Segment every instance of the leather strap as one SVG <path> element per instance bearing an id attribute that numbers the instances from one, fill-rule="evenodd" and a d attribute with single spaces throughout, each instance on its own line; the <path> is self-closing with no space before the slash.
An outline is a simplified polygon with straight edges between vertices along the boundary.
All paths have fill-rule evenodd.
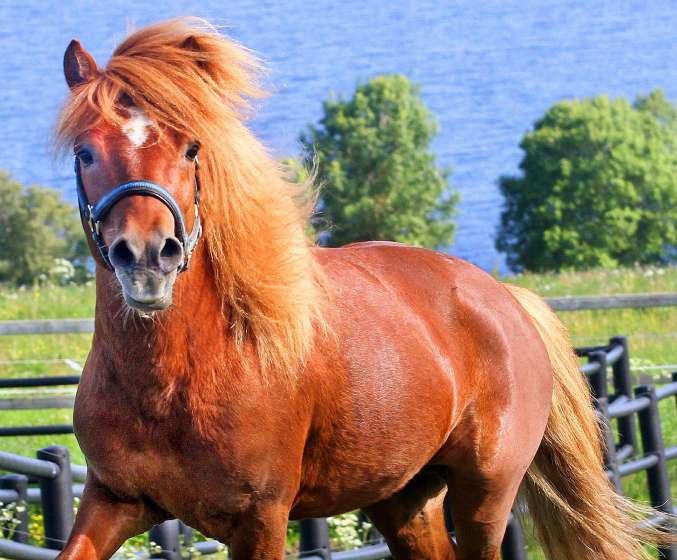
<path id="1" fill-rule="evenodd" d="M 195 173 L 194 206 L 195 213 L 193 229 L 190 234 L 187 233 L 184 219 L 181 211 L 174 197 L 161 185 L 145 180 L 136 180 L 123 183 L 114 188 L 93 205 L 88 200 L 82 180 L 79 160 L 76 155 L 74 164 L 76 177 L 76 187 L 81 218 L 89 227 L 92 238 L 98 250 L 104 264 L 110 271 L 114 270 L 108 255 L 108 249 L 100 232 L 100 226 L 113 207 L 122 199 L 131 196 L 150 196 L 162 202 L 170 211 L 174 217 L 175 227 L 175 235 L 182 245 L 184 253 L 184 259 L 179 269 L 179 273 L 187 270 L 191 256 L 202 234 L 202 230 L 199 212 L 199 194 L 200 188 L 198 172 L 198 159 L 195 157 Z"/>

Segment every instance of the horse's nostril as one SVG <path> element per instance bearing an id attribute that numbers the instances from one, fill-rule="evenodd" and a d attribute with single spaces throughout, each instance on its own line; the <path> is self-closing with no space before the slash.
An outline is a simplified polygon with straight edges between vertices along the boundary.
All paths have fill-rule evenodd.
<path id="1" fill-rule="evenodd" d="M 165 238 L 164 244 L 160 252 L 160 263 L 163 270 L 169 272 L 179 267 L 183 260 L 183 249 L 179 241 L 173 237 Z"/>
<path id="2" fill-rule="evenodd" d="M 109 258 L 112 265 L 116 268 L 130 268 L 135 264 L 137 259 L 136 256 L 129 246 L 125 239 L 119 239 L 109 248 Z"/>

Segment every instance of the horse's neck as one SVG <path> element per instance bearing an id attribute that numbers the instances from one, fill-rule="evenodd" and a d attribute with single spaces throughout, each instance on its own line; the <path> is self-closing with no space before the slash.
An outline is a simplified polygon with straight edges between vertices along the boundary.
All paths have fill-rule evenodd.
<path id="1" fill-rule="evenodd" d="M 107 273 L 97 273 L 97 293 L 94 348 L 104 357 L 104 366 L 109 368 L 109 373 L 122 381 L 128 379 L 134 382 L 156 382 L 163 385 L 174 384 L 194 372 L 196 364 L 206 363 L 227 351 L 227 325 L 216 290 L 211 269 L 202 249 L 193 256 L 190 269 L 177 278 L 173 292 L 173 304 L 167 309 L 149 317 L 142 317 L 124 303 L 117 281 Z"/>

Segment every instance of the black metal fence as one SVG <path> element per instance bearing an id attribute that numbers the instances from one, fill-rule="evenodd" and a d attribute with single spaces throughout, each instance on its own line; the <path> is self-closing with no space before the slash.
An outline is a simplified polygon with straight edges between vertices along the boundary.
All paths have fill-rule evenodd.
<path id="1" fill-rule="evenodd" d="M 0 399 L 0 410 L 11 410 L 24 409 L 37 410 L 73 408 L 73 396 L 53 396 L 48 398 L 41 397 L 5 399 Z M 79 374 L 69 376 L 52 376 L 17 378 L 0 378 L 0 389 L 13 388 L 37 389 L 46 387 L 69 386 L 78 386 L 80 378 Z M 59 435 L 73 433 L 73 426 L 69 424 L 51 424 L 49 425 L 40 425 L 0 427 L 0 437 L 6 436 Z"/>
<path id="2" fill-rule="evenodd" d="M 577 353 L 588 360 L 581 370 L 588 378 L 603 426 L 607 444 L 605 458 L 608 477 L 618 492 L 622 492 L 621 478 L 645 470 L 650 503 L 658 511 L 673 513 L 672 497 L 667 462 L 677 456 L 677 445 L 665 447 L 662 434 L 659 401 L 677 395 L 677 372 L 673 374 L 672 382 L 660 386 L 640 385 L 633 390 L 627 340 L 623 337 L 614 337 L 604 346 L 578 348 Z M 54 446 L 39 451 L 36 459 L 0 452 L 0 469 L 12 472 L 0 477 L 0 503 L 41 503 L 44 523 L 45 548 L 28 545 L 28 521 L 25 509 L 16 515 L 17 525 L 0 539 L 0 557 L 22 560 L 52 560 L 64 544 L 73 522 L 73 501 L 81 493 L 86 471 L 85 467 L 70 464 L 66 448 Z M 308 519 L 300 522 L 300 558 L 316 560 L 377 560 L 391 557 L 385 542 L 375 542 L 354 550 L 335 552 L 331 551 L 327 519 Z M 152 528 L 149 539 L 156 544 L 150 552 L 152 557 L 178 560 L 181 556 L 181 547 L 191 542 L 192 530 L 177 520 L 172 520 Z M 526 560 L 525 540 L 518 521 L 511 516 L 502 547 L 503 560 Z M 205 554 L 217 552 L 225 547 L 215 540 L 189 544 L 198 552 Z M 660 560 L 677 560 L 677 547 L 658 550 Z M 13 379 L 14 387 L 20 382 Z M 39 433 L 65 433 L 58 431 Z"/>

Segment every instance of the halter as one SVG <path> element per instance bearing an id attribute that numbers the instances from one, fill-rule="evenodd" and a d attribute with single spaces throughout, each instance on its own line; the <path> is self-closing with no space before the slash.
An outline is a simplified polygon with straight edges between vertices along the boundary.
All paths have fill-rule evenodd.
<path id="1" fill-rule="evenodd" d="M 170 211 L 174 218 L 176 238 L 180 240 L 184 253 L 183 261 L 178 270 L 180 272 L 187 270 L 191 256 L 202 234 L 202 230 L 199 212 L 199 196 L 200 186 L 198 174 L 198 157 L 195 158 L 194 215 L 194 222 L 192 231 L 188 235 L 182 212 L 173 196 L 163 187 L 150 181 L 142 180 L 136 180 L 123 183 L 117 186 L 93 205 L 89 202 L 83 185 L 79 160 L 76 155 L 74 163 L 76 179 L 76 187 L 80 214 L 83 221 L 88 224 L 92 238 L 105 265 L 109 270 L 115 271 L 108 255 L 108 249 L 100 232 L 100 225 L 111 210 L 121 199 L 131 196 L 149 196 L 155 198 L 164 204 Z"/>

